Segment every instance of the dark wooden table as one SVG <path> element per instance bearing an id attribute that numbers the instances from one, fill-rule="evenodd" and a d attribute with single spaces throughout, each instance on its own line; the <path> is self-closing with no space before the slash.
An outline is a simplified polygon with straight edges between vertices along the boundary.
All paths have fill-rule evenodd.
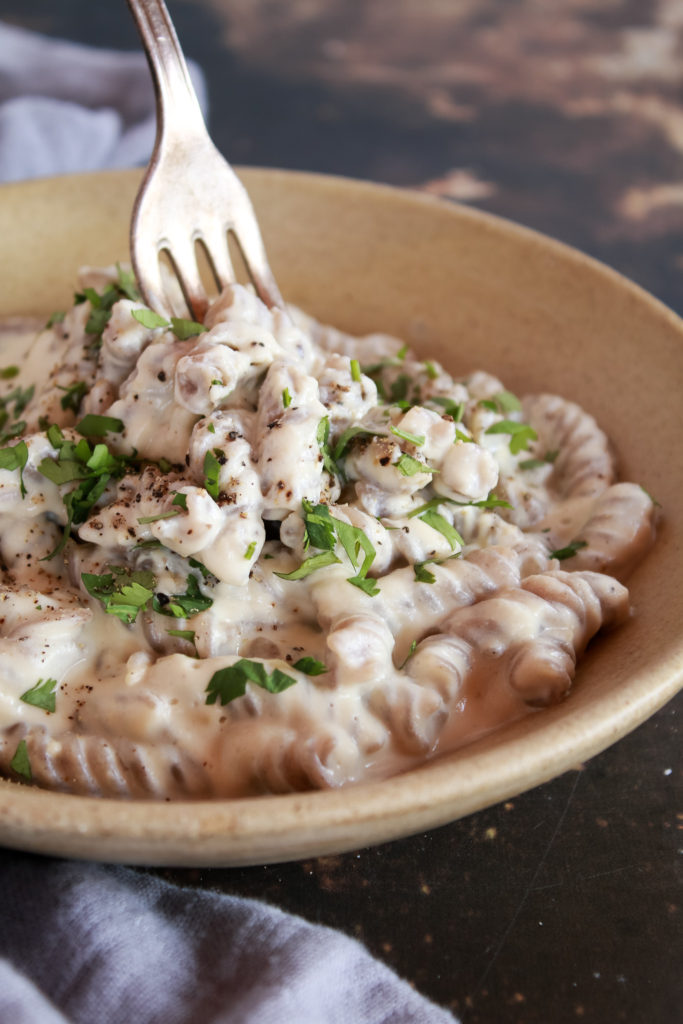
<path id="1" fill-rule="evenodd" d="M 611 264 L 683 314 L 683 23 L 680 0 L 582 0 L 542 5 L 529 0 L 281 0 L 168 0 L 186 52 L 204 67 L 210 88 L 212 136 L 234 162 L 324 171 L 419 188 L 478 205 L 560 238 Z M 163 873 L 179 882 L 256 897 L 350 933 L 433 999 L 457 1012 L 466 1023 L 562 1024 L 569 1021 L 669 1024 L 680 1019 L 683 1001 L 681 880 L 683 812 L 680 754 L 682 694 L 639 729 L 591 762 L 530 793 L 430 833 L 351 854 L 277 866 Z M 92 45 L 137 49 L 137 38 L 123 0 L 0 0 L 0 19 Z"/>

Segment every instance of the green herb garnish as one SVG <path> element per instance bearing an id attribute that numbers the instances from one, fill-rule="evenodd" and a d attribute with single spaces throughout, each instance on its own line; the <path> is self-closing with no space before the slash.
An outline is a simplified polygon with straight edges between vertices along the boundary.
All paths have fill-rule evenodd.
<path id="1" fill-rule="evenodd" d="M 35 685 L 23 693 L 20 698 L 23 702 L 42 709 L 49 712 L 55 712 L 56 708 L 56 689 L 58 685 L 57 680 L 52 678 L 46 678 L 44 681 L 41 677 Z"/>
<path id="2" fill-rule="evenodd" d="M 206 704 L 213 705 L 219 698 L 221 705 L 225 705 L 235 699 L 244 695 L 249 682 L 256 684 L 271 693 L 280 693 L 298 681 L 275 667 L 270 674 L 263 663 L 242 658 L 230 666 L 219 670 L 213 674 L 206 688 Z"/>
<path id="3" fill-rule="evenodd" d="M 305 656 L 296 661 L 292 667 L 296 670 L 311 676 L 317 676 L 328 672 L 329 670 L 325 664 L 311 656 Z"/>
<path id="4" fill-rule="evenodd" d="M 434 474 L 438 471 L 430 467 L 414 458 L 403 452 L 395 464 L 399 471 L 405 476 L 411 477 L 421 472 Z"/>
<path id="5" fill-rule="evenodd" d="M 536 440 L 538 435 L 534 428 L 524 423 L 504 419 L 491 425 L 485 432 L 487 434 L 509 434 L 510 438 L 509 447 L 512 454 L 516 454 L 527 448 L 530 440 Z"/>
<path id="6" fill-rule="evenodd" d="M 146 607 L 154 596 L 155 578 L 151 572 L 146 570 L 131 571 L 125 567 L 109 566 L 110 572 L 102 574 L 81 573 L 81 577 L 84 587 L 90 595 L 100 601 L 107 613 L 117 616 L 123 623 L 130 624 L 136 620 L 138 612 Z"/>
<path id="7" fill-rule="evenodd" d="M 394 426 L 390 427 L 390 432 L 396 436 L 416 446 L 420 446 L 424 444 L 426 439 L 424 435 L 414 435 L 397 427 Z"/>
<path id="8" fill-rule="evenodd" d="M 219 477 L 221 465 L 219 458 L 225 454 L 219 449 L 206 451 L 203 464 L 204 480 L 204 486 L 206 490 L 213 499 L 217 502 L 220 491 Z"/>
<path id="9" fill-rule="evenodd" d="M 32 779 L 32 775 L 26 740 L 22 739 L 19 743 L 10 764 L 10 768 L 15 772 L 30 781 Z"/>
<path id="10" fill-rule="evenodd" d="M 572 558 L 577 552 L 579 550 L 588 546 L 586 541 L 582 540 L 576 540 L 571 542 L 565 547 L 555 550 L 550 553 L 549 557 L 560 560 L 566 560 Z"/>

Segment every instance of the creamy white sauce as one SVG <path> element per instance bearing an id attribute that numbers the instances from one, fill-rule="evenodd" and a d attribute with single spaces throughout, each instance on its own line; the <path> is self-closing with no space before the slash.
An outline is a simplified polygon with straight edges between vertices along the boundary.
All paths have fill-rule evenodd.
<path id="1" fill-rule="evenodd" d="M 9 324 L 3 332 L 0 366 L 21 368 L 0 383 L 6 422 L 26 421 L 20 435 L 3 440 L 4 451 L 25 442 L 26 465 L 0 468 L 0 655 L 0 767 L 7 776 L 73 792 L 150 797 L 229 796 L 330 786 L 390 775 L 568 695 L 577 659 L 595 632 L 628 616 L 628 593 L 620 581 L 654 540 L 654 504 L 638 485 L 617 482 L 610 444 L 593 419 L 576 404 L 548 394 L 516 400 L 495 377 L 480 371 L 456 381 L 437 363 L 421 361 L 390 336 L 348 337 L 295 311 L 270 311 L 239 285 L 221 297 L 207 316 L 207 331 L 182 341 L 164 327 L 146 328 L 133 316 L 144 304 L 121 297 L 96 346 L 90 301 L 78 303 L 55 327 L 37 332 Z M 81 436 L 74 428 L 88 412 L 121 421 L 105 438 L 120 467 L 85 514 L 77 514 L 64 550 L 51 557 L 68 519 L 69 498 L 83 475 L 62 482 L 44 468 L 61 465 Z M 102 575 L 144 594 L 125 623 L 85 583 Z M 269 679 L 287 678 L 283 692 L 269 692 L 253 680 L 228 703 L 206 701 L 222 679 L 234 683 L 240 659 Z M 80 285 L 103 291 L 116 271 L 84 271 Z M 32 385 L 36 393 L 17 415 L 11 394 Z M 40 680 L 55 700 L 31 701 Z"/>

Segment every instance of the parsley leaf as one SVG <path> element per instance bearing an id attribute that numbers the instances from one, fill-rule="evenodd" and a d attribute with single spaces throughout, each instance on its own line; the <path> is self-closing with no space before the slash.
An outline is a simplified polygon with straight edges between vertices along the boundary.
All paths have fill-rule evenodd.
<path id="1" fill-rule="evenodd" d="M 333 476 L 341 476 L 339 468 L 335 463 L 333 454 L 329 446 L 329 440 L 330 426 L 329 417 L 325 416 L 320 421 L 317 428 L 316 437 L 323 459 L 323 463 L 325 470 Z"/>
<path id="2" fill-rule="evenodd" d="M 282 392 L 282 396 L 283 406 L 286 409 L 290 407 L 292 399 L 288 388 L 284 388 Z"/>
<path id="3" fill-rule="evenodd" d="M 435 582 L 436 578 L 433 573 L 426 568 L 426 562 L 416 563 L 413 565 L 415 581 L 431 584 Z"/>
<path id="4" fill-rule="evenodd" d="M 10 768 L 18 774 L 30 781 L 32 779 L 32 775 L 26 739 L 22 739 L 19 743 L 10 764 Z"/>
<path id="5" fill-rule="evenodd" d="M 245 552 L 244 559 L 250 560 L 253 556 L 257 546 L 257 542 L 254 540 L 248 546 Z"/>
<path id="6" fill-rule="evenodd" d="M 455 422 L 461 421 L 465 410 L 465 402 L 456 402 L 452 399 L 444 396 L 430 396 L 428 401 L 432 403 L 437 404 L 443 408 L 446 415 L 450 415 Z"/>
<path id="7" fill-rule="evenodd" d="M 347 579 L 347 581 L 362 590 L 371 597 L 373 597 L 380 593 L 380 589 L 375 579 L 363 576 L 359 575 Z"/>
<path id="8" fill-rule="evenodd" d="M 512 454 L 516 454 L 527 448 L 530 440 L 536 440 L 538 435 L 534 428 L 526 424 L 504 419 L 491 425 L 485 432 L 487 434 L 509 434 L 510 438 L 509 447 Z"/>
<path id="9" fill-rule="evenodd" d="M 84 381 L 76 381 L 66 387 L 58 386 L 60 390 L 65 392 L 60 401 L 61 408 L 64 410 L 72 410 L 74 414 L 78 414 L 83 397 L 89 392 L 89 385 Z"/>
<path id="10" fill-rule="evenodd" d="M 213 705 L 219 699 L 222 706 L 245 694 L 248 682 L 254 683 L 271 693 L 279 693 L 295 684 L 297 680 L 275 667 L 270 674 L 263 663 L 243 658 L 230 666 L 219 670 L 213 674 L 206 688 L 206 704 Z"/>
<path id="11" fill-rule="evenodd" d="M 86 437 L 102 437 L 107 433 L 119 433 L 123 432 L 125 425 L 121 419 L 108 416 L 92 414 L 88 414 L 76 424 L 76 430 L 82 435 Z"/>
<path id="12" fill-rule="evenodd" d="M 565 547 L 552 551 L 548 557 L 560 560 L 564 560 L 572 558 L 577 552 L 579 550 L 588 546 L 586 541 L 582 540 L 576 540 L 571 542 Z"/>
<path id="13" fill-rule="evenodd" d="M 102 574 L 81 573 L 81 577 L 84 587 L 90 595 L 100 601 L 107 613 L 115 615 L 123 622 L 129 624 L 135 621 L 139 611 L 147 607 L 154 595 L 155 577 L 150 571 L 145 570 L 131 571 L 123 567 L 109 566 L 111 572 Z"/>
<path id="14" fill-rule="evenodd" d="M 312 676 L 320 675 L 328 672 L 329 670 L 325 664 L 311 656 L 305 656 L 296 661 L 292 667 L 296 670 L 300 671 L 305 674 Z"/>
<path id="15" fill-rule="evenodd" d="M 117 274 L 117 284 L 120 292 L 126 297 L 132 301 L 139 301 L 141 297 L 133 271 L 128 268 L 124 268 L 118 263 L 116 264 Z"/>
<path id="16" fill-rule="evenodd" d="M 20 486 L 20 491 L 22 498 L 27 494 L 23 479 L 23 469 L 25 468 L 28 458 L 28 449 L 25 441 L 20 441 L 15 445 L 0 450 L 0 469 L 15 470 L 19 470 Z"/>
<path id="17" fill-rule="evenodd" d="M 37 683 L 20 696 L 19 700 L 23 700 L 24 704 L 31 704 L 37 708 L 41 708 L 45 711 L 54 711 L 57 706 L 56 694 L 57 686 L 57 679 L 39 679 Z"/>
<path id="18" fill-rule="evenodd" d="M 395 464 L 399 471 L 405 476 L 411 477 L 421 472 L 434 474 L 438 471 L 430 467 L 414 458 L 403 452 Z"/>
<path id="19" fill-rule="evenodd" d="M 45 329 L 48 329 L 52 327 L 56 324 L 62 323 L 64 320 L 66 315 L 64 311 L 54 311 L 50 316 L 47 321 L 45 325 Z"/>
<path id="20" fill-rule="evenodd" d="M 359 362 L 357 359 L 350 359 L 350 365 L 351 379 L 355 382 L 361 382 L 361 370 Z"/>
<path id="21" fill-rule="evenodd" d="M 0 369 L 0 379 L 4 380 L 8 380 L 13 378 L 17 376 L 20 371 L 18 366 L 14 365 L 11 365 L 4 368 Z"/>
<path id="22" fill-rule="evenodd" d="M 334 550 L 335 536 L 334 524 L 328 506 L 321 504 L 313 506 L 305 498 L 303 502 L 305 531 L 303 542 L 304 550 L 311 545 L 322 550 Z"/>
<path id="23" fill-rule="evenodd" d="M 354 438 L 360 435 L 364 435 L 369 437 L 378 436 L 384 436 L 370 429 L 357 425 L 348 428 L 341 434 L 333 451 L 333 459 L 338 460 L 345 454 L 346 450 Z"/>
<path id="24" fill-rule="evenodd" d="M 420 446 L 424 444 L 426 439 L 424 435 L 414 435 L 397 427 L 392 426 L 389 431 L 396 436 L 416 446 Z"/>
<path id="25" fill-rule="evenodd" d="M 171 326 L 170 322 L 164 317 L 149 309 L 145 308 L 141 309 L 132 310 L 132 315 L 134 319 L 147 329 L 168 328 Z"/>
<path id="26" fill-rule="evenodd" d="M 218 458 L 224 454 L 219 448 L 212 451 L 208 450 L 205 455 L 203 464 L 204 480 L 204 487 L 211 497 L 217 502 L 220 490 L 219 477 L 221 465 Z"/>
<path id="27" fill-rule="evenodd" d="M 172 330 L 177 339 L 183 341 L 207 331 L 207 328 L 202 324 L 192 320 L 174 317 L 171 317 L 171 324 Z"/>
<path id="28" fill-rule="evenodd" d="M 449 543 L 453 550 L 457 545 L 464 546 L 464 541 L 458 532 L 446 518 L 431 508 L 418 517 L 428 525 L 443 535 Z"/>
<path id="29" fill-rule="evenodd" d="M 170 595 L 158 593 L 153 598 L 153 610 L 161 614 L 178 618 L 189 618 L 198 613 L 206 610 L 212 606 L 213 600 L 207 597 L 201 592 L 196 576 L 188 575 L 186 585 L 186 593 Z"/>
<path id="30" fill-rule="evenodd" d="M 291 581 L 305 578 L 318 569 L 335 563 L 339 563 L 340 559 L 331 551 L 328 550 L 304 560 L 298 568 L 289 573 L 283 573 L 277 572 L 274 574 L 283 579 Z"/>

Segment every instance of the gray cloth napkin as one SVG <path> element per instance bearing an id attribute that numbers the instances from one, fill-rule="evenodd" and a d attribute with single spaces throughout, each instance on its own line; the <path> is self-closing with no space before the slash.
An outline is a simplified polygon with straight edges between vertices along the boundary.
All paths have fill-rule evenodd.
<path id="1" fill-rule="evenodd" d="M 85 47 L 66 41 L 54 40 L 0 22 L 0 181 L 11 181 L 39 176 L 135 166 L 146 162 L 151 154 L 156 128 L 154 89 L 146 59 L 142 53 L 128 53 Z M 203 111 L 207 109 L 206 89 L 202 72 L 192 61 L 188 67 Z M 122 18 L 127 15 L 122 5 Z"/>
<path id="2" fill-rule="evenodd" d="M 131 1024 L 339 1024 L 453 1024 L 453 1016 L 423 998 L 353 939 L 257 901 L 202 890 L 184 889 L 130 869 L 78 862 L 66 862 L 0 851 L 0 1021 L 16 1024 Z"/>
<path id="3" fill-rule="evenodd" d="M 311 924 L 264 903 L 212 892 L 182 889 L 131 869 L 77 862 L 65 862 L 0 850 L 0 1022 L 19 1024 L 131 1024 L 197 1024 L 271 1024 L 453 1024 L 454 1017 L 423 998 L 356 941 L 330 929 Z M 92 49 L 47 39 L 0 23 L 0 181 L 140 164 L 149 158 L 155 134 L 155 102 L 146 60 L 140 55 Z M 206 102 L 201 71 L 190 68 L 205 110 Z"/>

